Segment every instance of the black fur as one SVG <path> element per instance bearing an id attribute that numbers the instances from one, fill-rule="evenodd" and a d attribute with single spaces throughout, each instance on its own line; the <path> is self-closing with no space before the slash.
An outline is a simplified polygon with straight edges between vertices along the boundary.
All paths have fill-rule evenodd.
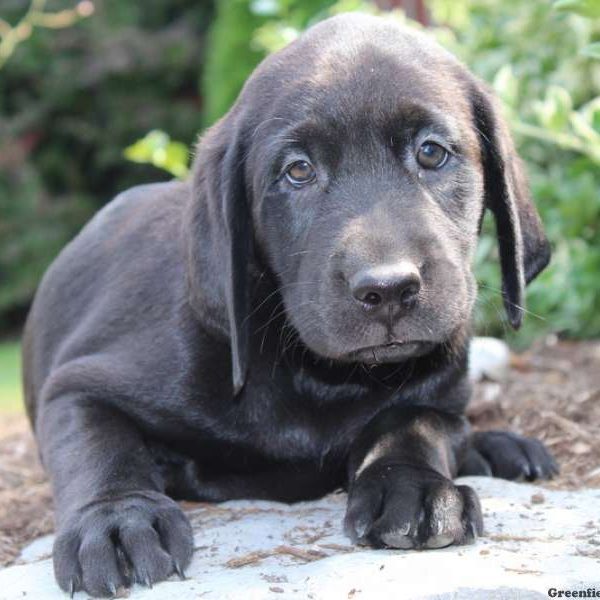
<path id="1" fill-rule="evenodd" d="M 471 392 L 466 376 L 470 316 L 476 291 L 471 265 L 484 205 L 493 211 L 497 221 L 507 311 L 514 326 L 519 325 L 524 286 L 548 261 L 547 245 L 506 129 L 486 90 L 454 59 L 424 36 L 371 17 L 343 16 L 319 24 L 287 48 L 265 60 L 249 80 L 232 110 L 201 139 L 190 181 L 135 187 L 107 205 L 60 255 L 41 282 L 23 338 L 27 406 L 53 486 L 58 530 L 54 553 L 55 572 L 61 588 L 103 596 L 133 582 L 151 584 L 185 568 L 192 555 L 191 527 L 170 498 L 212 501 L 251 497 L 291 501 L 317 497 L 342 486 L 350 492 L 345 528 L 356 542 L 399 547 L 435 547 L 471 541 L 481 530 L 481 513 L 475 493 L 450 481 L 458 472 L 531 477 L 552 475 L 556 468 L 545 449 L 515 435 L 480 434 L 472 440 L 463 413 Z M 419 293 L 377 309 L 354 297 L 351 282 L 357 272 L 405 272 L 418 273 Z M 415 156 L 426 140 L 447 148 L 450 157 L 439 170 L 421 168 Z M 317 178 L 302 186 L 290 181 L 285 169 L 297 160 L 311 161 Z"/>

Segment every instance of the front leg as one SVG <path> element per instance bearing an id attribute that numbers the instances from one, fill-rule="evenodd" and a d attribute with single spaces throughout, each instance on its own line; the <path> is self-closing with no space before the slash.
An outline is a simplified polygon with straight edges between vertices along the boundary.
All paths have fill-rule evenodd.
<path id="1" fill-rule="evenodd" d="M 43 461 L 52 481 L 56 511 L 57 533 L 53 551 L 55 576 L 61 588 L 72 593 L 82 590 L 93 596 L 114 596 L 119 588 L 136 582 L 149 586 L 168 577 L 174 572 L 181 573 L 191 560 L 193 541 L 191 526 L 178 505 L 164 494 L 164 486 L 139 431 L 133 422 L 122 413 L 101 400 L 91 400 L 77 394 L 56 397 L 43 405 L 37 420 L 37 429 Z"/>
<path id="2" fill-rule="evenodd" d="M 349 496 L 345 524 L 345 531 L 355 542 L 379 547 L 410 548 L 439 548 L 454 544 L 471 543 L 483 530 L 480 503 L 474 491 L 469 486 L 455 486 L 452 481 L 467 446 L 469 427 L 466 419 L 423 407 L 419 408 L 394 408 L 383 412 L 367 425 L 352 450 L 349 462 Z"/>

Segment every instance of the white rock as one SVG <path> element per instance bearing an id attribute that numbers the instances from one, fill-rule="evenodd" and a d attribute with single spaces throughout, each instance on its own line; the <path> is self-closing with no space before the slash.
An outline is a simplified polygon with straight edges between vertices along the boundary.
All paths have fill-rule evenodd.
<path id="1" fill-rule="evenodd" d="M 474 487 L 479 493 L 485 513 L 486 534 L 473 545 L 420 552 L 411 551 L 375 550 L 351 546 L 340 530 L 347 497 L 342 494 L 329 496 L 321 500 L 290 505 L 258 501 L 236 501 L 189 511 L 196 534 L 194 559 L 187 571 L 188 581 L 169 580 L 148 589 L 137 586 L 131 591 L 130 600 L 263 599 L 357 600 L 452 599 L 522 599 L 547 598 L 548 589 L 600 589 L 600 489 L 573 492 L 555 491 L 493 479 L 471 477 L 459 481 Z M 26 563 L 0 570 L 0 600 L 57 600 L 68 597 L 59 591 L 54 581 L 51 560 L 43 557 L 50 551 L 52 538 L 45 538 L 22 554 Z M 83 600 L 87 595 L 80 593 L 75 596 Z"/>
<path id="2" fill-rule="evenodd" d="M 510 351 L 508 345 L 501 340 L 490 337 L 476 337 L 471 340 L 469 351 L 469 376 L 472 381 L 479 381 L 486 378 L 496 381 L 501 381 L 505 379 L 510 365 Z"/>

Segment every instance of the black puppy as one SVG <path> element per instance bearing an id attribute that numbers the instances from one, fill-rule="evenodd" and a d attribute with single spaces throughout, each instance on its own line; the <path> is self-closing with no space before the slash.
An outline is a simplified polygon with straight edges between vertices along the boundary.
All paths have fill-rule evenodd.
<path id="1" fill-rule="evenodd" d="M 216 502 L 234 498 L 308 499 L 343 486 L 350 493 L 345 528 L 354 541 L 398 548 L 434 548 L 471 541 L 482 529 L 480 505 L 472 489 L 451 483 L 456 474 L 489 474 L 509 478 L 551 477 L 557 466 L 540 443 L 507 433 L 471 434 L 463 414 L 470 392 L 466 374 L 470 316 L 477 292 L 471 266 L 484 209 L 489 208 L 496 218 L 506 311 L 514 327 L 521 322 L 524 287 L 548 262 L 549 250 L 505 125 L 486 89 L 457 61 L 425 36 L 374 17 L 344 16 L 325 21 L 267 60 L 253 74 L 232 109 L 199 143 L 191 180 L 139 187 L 125 193 L 103 209 L 55 261 L 40 286 L 26 327 L 24 353 L 27 406 L 54 489 L 58 532 L 54 550 L 55 574 L 62 589 L 109 596 L 121 585 L 156 582 L 184 569 L 192 556 L 192 529 L 172 497 Z"/>

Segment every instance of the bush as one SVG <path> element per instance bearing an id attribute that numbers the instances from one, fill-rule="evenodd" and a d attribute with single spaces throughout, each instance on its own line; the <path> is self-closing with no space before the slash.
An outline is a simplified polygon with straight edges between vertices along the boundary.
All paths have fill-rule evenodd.
<path id="1" fill-rule="evenodd" d="M 210 125 L 226 113 L 237 97 L 247 77 L 258 63 L 269 53 L 290 41 L 303 29 L 313 22 L 328 15 L 327 9 L 335 4 L 335 0 L 223 0 L 219 3 L 214 23 L 211 28 L 209 46 L 203 78 L 203 93 L 205 100 L 203 122 L 206 126 Z"/>
<path id="2" fill-rule="evenodd" d="M 17 47 L 0 74 L 0 328 L 14 310 L 27 307 L 38 279 L 57 252 L 78 230 L 89 216 L 118 192 L 136 184 L 171 177 L 157 169 L 123 160 L 123 149 L 152 129 L 163 128 L 189 147 L 200 128 L 201 101 L 198 86 L 204 50 L 205 33 L 212 18 L 212 2 L 192 0 L 146 0 L 142 2 L 117 2 L 113 0 L 94 0 L 95 14 L 64 29 L 35 29 L 30 37 Z M 13 25 L 22 17 L 29 3 L 23 0 L 1 0 L 0 16 Z M 57 11 L 75 6 L 74 0 L 48 1 L 46 11 Z"/>

